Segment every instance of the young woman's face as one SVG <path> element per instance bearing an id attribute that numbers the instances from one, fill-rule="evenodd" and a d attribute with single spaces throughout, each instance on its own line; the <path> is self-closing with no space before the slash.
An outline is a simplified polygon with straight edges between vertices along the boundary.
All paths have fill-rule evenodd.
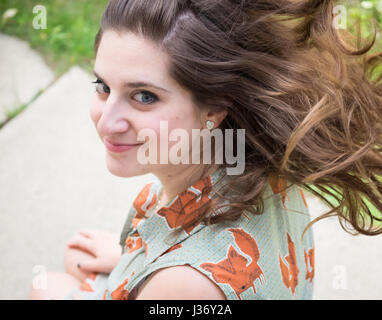
<path id="1" fill-rule="evenodd" d="M 127 177 L 145 174 L 151 172 L 155 174 L 158 170 L 168 170 L 172 164 L 159 164 L 160 158 L 158 150 L 158 165 L 142 164 L 137 157 L 139 145 L 121 153 L 109 150 L 106 146 L 104 139 L 120 144 L 137 144 L 143 142 L 138 140 L 138 132 L 143 129 L 152 129 L 158 138 L 158 145 L 160 149 L 160 122 L 164 120 L 168 127 L 169 135 L 172 129 L 180 128 L 186 130 L 191 137 L 192 129 L 203 129 L 203 114 L 191 101 L 190 94 L 169 77 L 168 72 L 169 59 L 167 55 L 154 45 L 146 40 L 126 32 L 120 34 L 113 31 L 106 31 L 102 37 L 97 54 L 94 71 L 100 83 L 96 84 L 96 91 L 91 105 L 90 114 L 101 140 L 105 144 L 107 165 L 110 172 L 116 176 Z M 169 141 L 167 152 L 177 142 Z M 150 83 L 144 87 L 143 82 Z"/>

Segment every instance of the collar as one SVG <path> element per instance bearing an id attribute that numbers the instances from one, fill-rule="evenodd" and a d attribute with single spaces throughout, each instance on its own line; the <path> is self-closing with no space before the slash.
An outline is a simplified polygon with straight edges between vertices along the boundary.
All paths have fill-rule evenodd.
<path id="1" fill-rule="evenodd" d="M 133 204 L 133 211 L 132 228 L 129 234 L 134 234 L 137 230 L 142 240 L 146 257 L 144 264 L 146 266 L 172 247 L 184 240 L 205 227 L 205 224 L 196 223 L 179 233 L 176 238 L 170 237 L 174 230 L 186 222 L 192 221 L 201 214 L 201 206 L 214 197 L 217 185 L 221 183 L 226 175 L 225 168 L 218 168 L 216 171 L 193 184 L 175 197 L 162 207 L 157 212 L 153 212 L 147 219 L 143 217 L 154 207 L 163 186 L 157 177 L 154 181 L 147 184 L 138 195 Z"/>

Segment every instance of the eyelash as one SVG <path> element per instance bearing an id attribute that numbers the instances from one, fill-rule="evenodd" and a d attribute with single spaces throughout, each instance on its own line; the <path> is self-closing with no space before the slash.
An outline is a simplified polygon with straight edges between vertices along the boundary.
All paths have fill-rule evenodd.
<path id="1" fill-rule="evenodd" d="M 150 103 L 143 103 L 141 104 L 148 105 L 152 104 L 158 101 L 159 99 L 156 95 L 148 91 L 143 90 L 135 93 L 134 96 L 137 94 L 142 93 L 150 95 L 153 99 L 154 101 Z M 96 92 L 100 94 L 106 94 L 110 92 L 99 92 L 97 89 L 97 85 L 100 84 L 104 85 L 106 87 L 110 90 L 104 83 L 102 80 L 98 79 L 95 81 L 91 83 L 96 84 Z"/>

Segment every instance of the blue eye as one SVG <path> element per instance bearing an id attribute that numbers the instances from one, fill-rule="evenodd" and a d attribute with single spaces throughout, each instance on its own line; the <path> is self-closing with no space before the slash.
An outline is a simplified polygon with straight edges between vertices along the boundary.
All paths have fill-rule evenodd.
<path id="1" fill-rule="evenodd" d="M 156 95 L 148 91 L 138 91 L 134 96 L 138 95 L 138 94 L 142 95 L 142 99 L 141 101 L 137 100 L 140 102 L 147 105 L 152 104 L 158 101 L 159 99 Z M 97 78 L 97 80 L 91 83 L 96 84 L 96 92 L 100 94 L 108 94 L 110 93 L 110 89 L 102 80 Z"/>
<path id="2" fill-rule="evenodd" d="M 101 94 L 105 94 L 110 93 L 110 88 L 104 84 L 102 80 L 98 79 L 95 81 L 91 83 L 96 84 L 96 92 L 97 92 Z"/>
<path id="3" fill-rule="evenodd" d="M 158 101 L 159 100 L 157 96 L 154 94 L 150 92 L 146 91 L 141 91 L 134 95 L 135 96 L 141 93 L 142 97 L 142 103 L 145 104 L 152 104 Z"/>

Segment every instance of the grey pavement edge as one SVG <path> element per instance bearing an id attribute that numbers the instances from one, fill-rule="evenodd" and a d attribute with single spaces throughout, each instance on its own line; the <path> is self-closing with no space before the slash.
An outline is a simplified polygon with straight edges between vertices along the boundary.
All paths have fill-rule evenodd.
<path id="1" fill-rule="evenodd" d="M 0 123 L 6 121 L 6 112 L 11 112 L 25 104 L 30 102 L 40 91 L 48 87 L 55 79 L 55 75 L 45 63 L 42 57 L 34 50 L 30 48 L 29 43 L 18 38 L 0 33 L 0 119 Z"/>

